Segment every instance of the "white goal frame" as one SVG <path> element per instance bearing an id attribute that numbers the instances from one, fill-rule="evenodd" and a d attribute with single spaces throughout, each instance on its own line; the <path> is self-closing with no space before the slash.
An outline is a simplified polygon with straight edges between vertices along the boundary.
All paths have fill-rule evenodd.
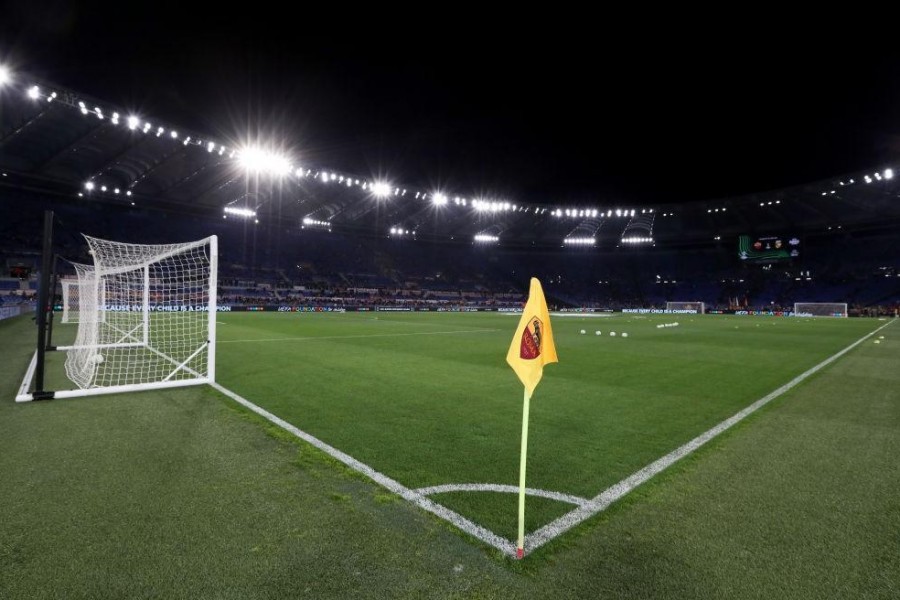
<path id="1" fill-rule="evenodd" d="M 666 311 L 679 310 L 696 310 L 698 314 L 705 314 L 705 303 L 700 301 L 667 301 L 666 306 Z"/>
<path id="2" fill-rule="evenodd" d="M 18 403 L 40 398 L 65 398 L 215 383 L 218 243 L 216 235 L 193 242 L 156 246 L 118 243 L 86 236 L 95 265 L 75 265 L 78 274 L 77 287 L 79 298 L 78 332 L 74 345 L 52 348 L 66 353 L 66 373 L 79 389 L 29 392 L 37 366 L 36 351 L 16 397 Z M 190 303 L 195 298 L 204 301 L 197 305 Z"/>
<path id="3" fill-rule="evenodd" d="M 794 306 L 793 316 L 804 317 L 831 317 L 844 318 L 848 317 L 848 303 L 818 302 L 796 302 Z"/>

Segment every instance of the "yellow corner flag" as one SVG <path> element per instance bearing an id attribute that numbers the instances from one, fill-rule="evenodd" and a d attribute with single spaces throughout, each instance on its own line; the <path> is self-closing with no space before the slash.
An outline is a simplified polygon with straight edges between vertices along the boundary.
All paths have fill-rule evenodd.
<path id="1" fill-rule="evenodd" d="M 558 362 L 549 314 L 541 284 L 536 278 L 531 278 L 529 296 L 521 318 L 507 354 L 507 362 L 514 370 L 530 396 L 541 379 L 544 364 Z"/>
<path id="2" fill-rule="evenodd" d="M 519 507 L 518 524 L 517 558 L 524 558 L 524 534 L 525 484 L 529 411 L 530 398 L 536 386 L 540 382 L 545 364 L 558 362 L 547 305 L 540 282 L 535 278 L 531 278 L 529 296 L 521 318 L 507 354 L 507 362 L 512 368 L 524 386 L 523 418 L 520 463 Z"/>

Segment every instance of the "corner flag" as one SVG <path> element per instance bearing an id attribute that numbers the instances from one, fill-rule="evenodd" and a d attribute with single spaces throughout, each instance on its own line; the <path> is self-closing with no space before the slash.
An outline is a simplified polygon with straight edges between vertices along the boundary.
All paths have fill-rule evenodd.
<path id="1" fill-rule="evenodd" d="M 544 365 L 558 362 L 547 305 L 540 282 L 535 278 L 531 278 L 529 296 L 521 318 L 507 354 L 507 361 L 524 386 L 523 418 L 520 463 L 519 508 L 517 558 L 524 558 L 524 536 L 525 480 L 527 455 L 527 441 L 530 397 L 541 379 Z"/>
<path id="2" fill-rule="evenodd" d="M 507 362 L 515 372 L 530 396 L 541 379 L 544 364 L 558 362 L 547 305 L 540 282 L 535 278 L 531 278 L 529 296 L 521 318 L 507 355 Z"/>

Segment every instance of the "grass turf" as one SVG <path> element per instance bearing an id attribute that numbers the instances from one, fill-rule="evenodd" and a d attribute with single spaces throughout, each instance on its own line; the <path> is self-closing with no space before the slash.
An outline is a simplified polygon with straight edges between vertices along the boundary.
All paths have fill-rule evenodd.
<path id="1" fill-rule="evenodd" d="M 488 483 L 517 485 L 521 421 L 522 387 L 505 363 L 505 352 L 517 319 L 499 314 L 388 314 L 225 315 L 219 330 L 220 383 L 411 488 L 451 483 Z M 748 319 L 744 317 L 677 317 L 637 318 L 620 315 L 609 318 L 557 318 L 554 329 L 561 363 L 545 368 L 545 378 L 534 395 L 530 425 L 528 486 L 591 497 L 677 447 L 871 331 L 878 322 L 855 320 Z M 516 536 L 516 496 L 496 493 L 452 494 L 434 498 L 510 540 Z M 534 500 L 526 509 L 526 531 L 532 531 L 573 508 L 565 504 Z M 656 324 L 678 320 L 679 327 L 658 329 Z M 607 333 L 616 329 L 630 333 L 627 339 Z"/>
<path id="2" fill-rule="evenodd" d="M 208 390 L 196 389 L 16 406 L 0 401 L 0 503 L 5 511 L 0 531 L 0 596 L 276 597 L 303 594 L 338 597 L 346 595 L 499 597 L 558 594 L 584 597 L 606 592 L 635 597 L 831 597 L 896 595 L 900 567 L 895 551 L 900 523 L 896 458 L 900 428 L 897 388 L 897 334 L 889 327 L 883 345 L 866 344 L 719 440 L 523 564 L 493 560 L 430 518 L 336 468 L 311 449 L 288 441 Z M 818 346 L 793 355 L 782 350 L 810 333 L 799 329 L 778 337 L 768 319 L 735 321 L 739 328 L 770 325 L 774 333 L 755 332 L 718 346 L 720 355 L 759 334 L 783 362 L 801 354 L 787 374 L 834 352 L 828 345 L 846 346 L 839 327 L 866 321 L 828 322 L 814 333 Z M 2 366 L 5 397 L 11 398 L 27 360 L 31 331 L 23 319 L 0 324 L 8 355 Z M 285 336 L 284 321 L 228 322 L 221 331 L 235 325 L 232 339 L 266 328 Z M 631 385 L 641 388 L 646 377 L 622 378 L 621 362 L 608 357 L 606 373 L 620 393 Z M 422 348 L 410 340 L 440 336 L 401 336 L 403 352 L 415 358 Z M 265 368 L 286 369 L 256 349 L 252 353 Z M 535 397 L 551 398 L 552 370 Z M 576 353 L 562 354 L 565 334 L 555 325 L 563 361 L 574 362 Z M 469 317 L 458 322 L 461 328 L 493 328 Z M 231 385 L 262 405 L 270 388 L 259 389 L 259 396 Z M 398 319 L 392 331 L 413 333 L 405 319 Z M 297 424 L 354 454 L 301 420 Z M 410 386 L 423 377 L 413 368 L 406 368 Z M 573 350 L 583 340 L 574 333 L 565 345 Z M 395 431 L 397 451 L 409 446 Z M 681 405 L 688 412 L 703 409 L 699 403 Z M 311 386 L 291 385 L 298 397 Z M 348 335 L 330 323 L 329 335 Z M 311 361 L 328 358 L 317 348 Z M 631 415 L 626 406 L 609 416 Z M 700 362 L 714 357 L 711 352 L 693 359 Z M 698 386 L 712 396 L 715 385 Z M 402 410 L 392 417 L 405 426 Z M 370 420 L 359 410 L 354 421 Z M 495 458 L 469 461 L 476 466 Z"/>

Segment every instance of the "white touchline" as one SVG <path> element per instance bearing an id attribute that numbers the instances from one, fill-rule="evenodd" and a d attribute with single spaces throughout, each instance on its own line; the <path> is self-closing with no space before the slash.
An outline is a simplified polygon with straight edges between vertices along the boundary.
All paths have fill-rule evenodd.
<path id="1" fill-rule="evenodd" d="M 673 451 L 600 493 L 585 504 L 539 529 L 525 538 L 525 552 L 528 553 L 540 547 L 574 526 L 597 514 L 638 486 L 694 451 L 762 407 L 791 389 L 810 376 L 836 360 L 894 321 L 891 321 L 859 339 L 854 343 L 816 365 L 754 403 Z"/>
<path id="2" fill-rule="evenodd" d="M 600 512 L 635 488 L 702 446 L 720 434 L 848 352 L 876 333 L 895 322 L 890 321 L 790 381 L 692 440 L 590 499 L 586 499 L 572 495 L 530 488 L 526 489 L 526 494 L 544 497 L 577 505 L 579 507 L 526 536 L 524 553 L 528 554 L 566 531 Z M 352 469 L 365 475 L 381 486 L 397 494 L 421 508 L 449 522 L 463 531 L 511 557 L 516 557 L 516 543 L 503 538 L 446 507 L 427 498 L 431 494 L 462 491 L 518 492 L 517 486 L 498 484 L 446 484 L 413 490 L 300 429 L 217 383 L 213 383 L 212 387 L 271 422 L 321 450 Z M 445 333 L 470 333 L 495 330 L 481 330 L 382 335 L 423 335 Z M 331 339 L 345 337 L 380 337 L 375 336 L 335 336 Z M 285 339 L 326 339 L 310 337 Z M 235 340 L 240 341 L 268 341 L 264 340 Z M 283 341 L 280 337 L 270 341 Z"/>
<path id="3" fill-rule="evenodd" d="M 314 341 L 319 340 L 352 339 L 391 337 L 415 336 L 430 335 L 439 335 L 472 333 L 495 332 L 500 329 L 473 329 L 471 330 L 460 330 L 429 332 L 401 333 L 387 334 L 370 334 L 338 336 L 316 336 L 294 337 L 250 339 L 228 340 L 218 340 L 218 344 L 227 343 L 277 342 L 288 341 Z"/>

